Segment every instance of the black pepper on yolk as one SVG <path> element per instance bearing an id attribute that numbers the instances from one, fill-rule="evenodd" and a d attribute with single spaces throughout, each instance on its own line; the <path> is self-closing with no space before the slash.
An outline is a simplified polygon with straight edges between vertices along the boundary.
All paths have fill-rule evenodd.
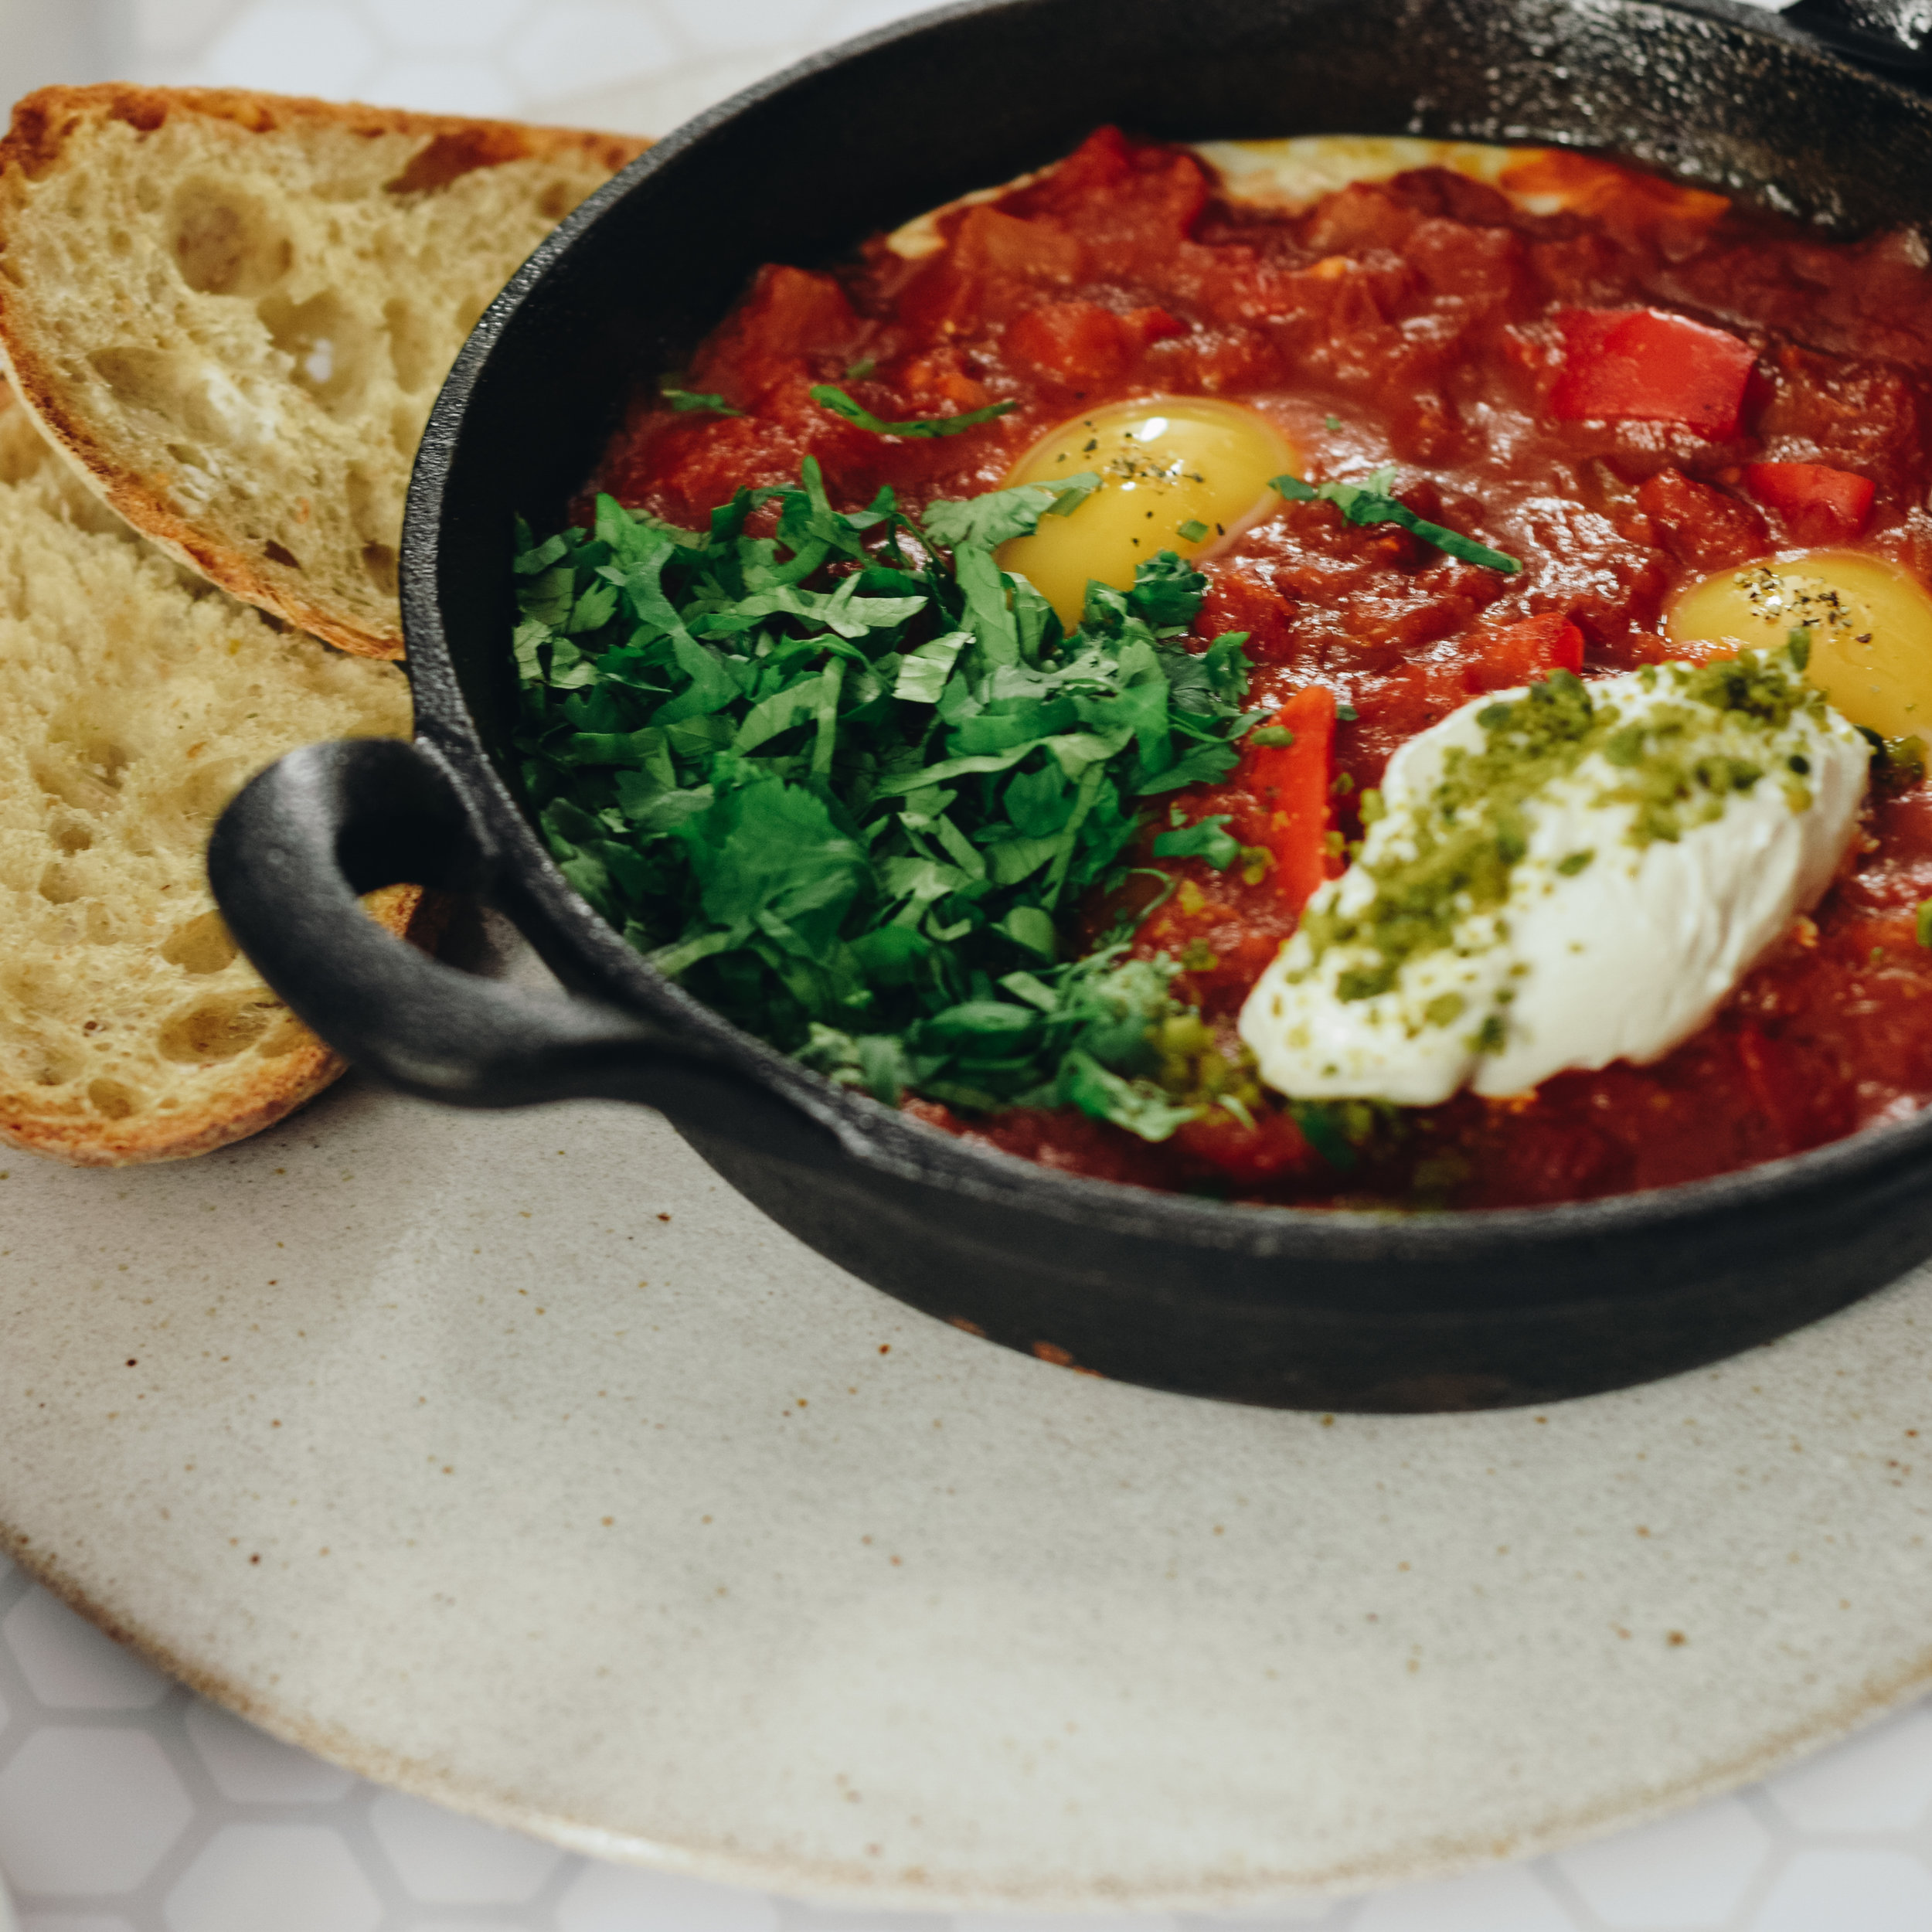
<path id="1" fill-rule="evenodd" d="M 1766 648 L 1801 630 L 1809 637 L 1808 677 L 1851 721 L 1889 738 L 1918 737 L 1932 742 L 1932 596 L 1913 574 L 1882 557 L 1845 549 L 1782 553 L 1715 574 L 1688 587 L 1667 614 L 1666 634 L 1678 648 Z"/>
<path id="2" fill-rule="evenodd" d="M 1036 534 L 1012 541 L 1000 552 L 1000 566 L 1032 582 L 1070 628 L 1079 621 L 1090 579 L 1122 590 L 1132 587 L 1136 566 L 1166 549 L 1190 558 L 1213 551 L 1269 512 L 1277 502 L 1270 479 L 1296 468 L 1296 454 L 1274 424 L 1254 409 L 1202 396 L 1161 396 L 1106 406 L 1058 425 L 1022 457 L 1005 479 L 1009 485 L 1053 481 L 1089 471 L 1100 477 L 1100 488 L 1069 515 L 1043 518 Z"/>

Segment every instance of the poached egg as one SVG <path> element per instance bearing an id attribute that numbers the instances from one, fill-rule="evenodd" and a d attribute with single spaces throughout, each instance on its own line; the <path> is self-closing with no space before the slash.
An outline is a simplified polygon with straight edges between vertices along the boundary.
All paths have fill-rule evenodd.
<path id="1" fill-rule="evenodd" d="M 1167 549 L 1189 560 L 1219 547 L 1276 507 L 1270 479 L 1298 467 L 1295 453 L 1273 421 L 1254 409 L 1204 396 L 1147 397 L 1103 407 L 1058 425 L 1022 457 L 1005 479 L 1009 485 L 1056 481 L 1087 471 L 1099 474 L 1100 487 L 1070 513 L 1042 519 L 1036 532 L 1002 546 L 998 560 L 1002 569 L 1026 577 L 1045 596 L 1070 630 L 1079 622 L 1090 580 L 1125 591 L 1133 586 L 1137 565 Z"/>

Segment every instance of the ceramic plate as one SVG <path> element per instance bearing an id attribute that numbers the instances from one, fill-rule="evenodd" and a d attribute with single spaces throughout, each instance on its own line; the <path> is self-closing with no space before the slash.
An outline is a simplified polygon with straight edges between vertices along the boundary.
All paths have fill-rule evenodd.
<path id="1" fill-rule="evenodd" d="M 1243 1409 L 1114 1385 L 1016 1355 L 906 1311 L 809 1253 L 739 1200 L 653 1115 L 587 1104 L 500 1117 L 442 1113 L 350 1082 L 270 1134 L 198 1162 L 126 1172 L 72 1172 L 14 1156 L 1 1180 L 0 1518 L 20 1559 L 98 1621 L 263 1726 L 379 1778 L 583 1849 L 780 1890 L 924 1906 L 1230 1906 L 1309 1889 L 1359 1889 L 1532 1852 L 1755 1777 L 1926 1686 L 1931 1282 L 1918 1277 L 1788 1340 L 1691 1377 L 1543 1410 L 1427 1418 L 1329 1417 Z"/>

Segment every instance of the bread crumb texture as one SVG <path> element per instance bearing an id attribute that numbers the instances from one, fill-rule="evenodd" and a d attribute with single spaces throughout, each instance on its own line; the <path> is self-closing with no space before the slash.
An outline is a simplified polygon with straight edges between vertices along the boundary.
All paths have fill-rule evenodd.
<path id="1" fill-rule="evenodd" d="M 335 1078 L 342 1065 L 271 994 L 229 937 L 206 885 L 202 852 L 216 817 L 250 775 L 298 744 L 347 736 L 406 736 L 412 716 L 406 682 L 396 667 L 349 658 L 293 633 L 184 572 L 128 529 L 78 484 L 17 407 L 0 409 L 0 1140 L 79 1164 L 107 1165 L 202 1152 L 265 1127 Z M 404 886 L 371 896 L 370 908 L 393 931 L 406 930 L 421 895 Z"/>
<path id="2" fill-rule="evenodd" d="M 45 89 L 20 101 L 0 153 L 0 345 L 18 393 L 96 490 L 138 529 L 233 593 L 355 653 L 400 655 L 396 553 L 410 468 L 434 398 L 471 328 L 543 235 L 644 145 L 621 138 L 247 94 L 111 86 Z"/>

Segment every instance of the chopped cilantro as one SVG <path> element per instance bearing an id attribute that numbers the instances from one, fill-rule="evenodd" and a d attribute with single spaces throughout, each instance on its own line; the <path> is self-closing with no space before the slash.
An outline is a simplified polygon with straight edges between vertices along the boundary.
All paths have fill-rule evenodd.
<path id="1" fill-rule="evenodd" d="M 1386 523 L 1401 526 L 1456 558 L 1506 573 L 1516 573 L 1523 568 L 1520 561 L 1439 525 L 1423 519 L 1389 493 L 1396 474 L 1391 467 L 1374 471 L 1361 485 L 1334 481 L 1315 487 L 1291 474 L 1273 478 L 1270 486 L 1290 501 L 1325 500 L 1335 503 L 1348 521 L 1365 526 Z"/>
<path id="2" fill-rule="evenodd" d="M 1932 898 L 1919 902 L 1916 912 L 1915 930 L 1917 944 L 1922 947 L 1932 948 Z"/>
<path id="3" fill-rule="evenodd" d="M 1336 713 L 1338 721 L 1344 723 L 1352 723 L 1358 720 L 1359 715 L 1356 707 L 1345 700 L 1337 703 Z"/>
<path id="4" fill-rule="evenodd" d="M 1082 896 L 1120 883 L 1153 796 L 1224 777 L 1236 764 L 1249 668 L 1238 634 L 1191 650 L 1183 636 L 1199 610 L 1206 580 L 1171 552 L 1142 565 L 1125 593 L 1096 583 L 1071 634 L 1028 583 L 998 570 L 995 549 L 1091 493 L 1091 475 L 933 505 L 916 523 L 886 489 L 863 511 L 836 512 L 809 461 L 797 487 L 743 491 L 694 532 L 599 498 L 593 529 L 519 537 L 515 655 L 521 689 L 521 777 L 550 849 L 573 885 L 655 964 L 736 1022 L 889 1104 L 910 1090 L 968 1110 L 1069 1104 L 1155 1141 L 1215 1103 L 1215 1094 L 1174 1096 L 1161 1084 L 1151 1032 L 1177 1014 L 1172 961 L 1126 961 L 1119 946 L 1070 961 L 1063 932 Z M 1218 820 L 1169 832 L 1223 866 L 1242 855 Z"/>
<path id="5" fill-rule="evenodd" d="M 660 394 L 675 411 L 707 411 L 728 417 L 742 416 L 744 413 L 728 406 L 721 395 L 715 393 L 698 393 L 666 384 L 660 389 Z"/>
<path id="6" fill-rule="evenodd" d="M 872 433 L 902 437 L 930 438 L 955 435 L 1009 413 L 1021 406 L 1017 400 L 1009 400 L 953 417 L 896 421 L 884 420 L 869 412 L 842 390 L 830 385 L 817 385 L 810 389 L 810 396 L 818 405 Z"/>
<path id="7" fill-rule="evenodd" d="M 1182 541 L 1192 544 L 1201 542 L 1209 533 L 1209 526 L 1198 519 L 1190 519 L 1177 526 L 1176 534 Z"/>
<path id="8" fill-rule="evenodd" d="M 1350 1137 L 1345 1104 L 1297 1100 L 1290 1103 L 1288 1110 L 1306 1141 L 1324 1160 L 1338 1171 L 1347 1172 L 1357 1166 L 1359 1157 Z"/>
<path id="9" fill-rule="evenodd" d="M 1250 745 L 1260 747 L 1287 748 L 1295 743 L 1294 733 L 1287 727 L 1271 725 L 1257 727 L 1249 734 L 1247 742 Z"/>
<path id="10" fill-rule="evenodd" d="M 923 527 L 927 535 L 955 551 L 990 550 L 1015 536 L 1032 533 L 1041 515 L 1069 515 L 1100 485 L 1099 474 L 1087 471 L 1049 482 L 1013 487 L 971 498 L 936 503 L 928 507 Z M 1141 568 L 1150 573 L 1161 560 L 1158 557 Z"/>
<path id="11" fill-rule="evenodd" d="M 1179 829 L 1162 832 L 1154 841 L 1153 852 L 1155 857 L 1199 857 L 1216 869 L 1224 871 L 1241 855 L 1243 849 L 1225 828 L 1230 821 L 1230 814 L 1209 816 Z"/>
<path id="12" fill-rule="evenodd" d="M 1325 426 L 1328 430 L 1332 433 L 1340 431 L 1344 426 L 1339 417 L 1330 413 L 1325 418 Z"/>

